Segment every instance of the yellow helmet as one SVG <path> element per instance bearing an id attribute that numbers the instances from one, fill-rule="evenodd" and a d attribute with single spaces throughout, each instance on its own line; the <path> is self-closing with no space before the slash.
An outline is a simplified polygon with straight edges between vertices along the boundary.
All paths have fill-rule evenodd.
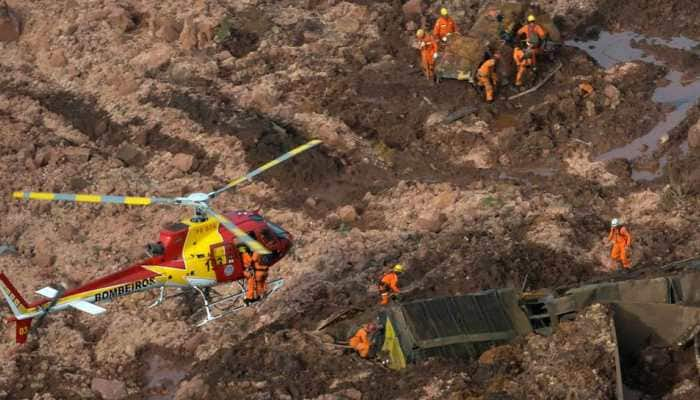
<path id="1" fill-rule="evenodd" d="M 404 272 L 404 269 L 402 265 L 401 264 L 397 264 L 391 269 L 395 272 L 400 273 Z"/>
<path id="2" fill-rule="evenodd" d="M 448 14 L 448 10 L 444 7 L 440 9 L 440 14 L 443 16 L 447 16 Z"/>
<path id="3" fill-rule="evenodd" d="M 528 15 L 527 20 L 529 22 L 535 22 L 535 16 L 533 14 L 529 14 L 531 15 Z"/>
<path id="4" fill-rule="evenodd" d="M 424 36 L 425 33 L 423 29 L 418 29 L 416 33 L 416 37 L 420 38 Z"/>

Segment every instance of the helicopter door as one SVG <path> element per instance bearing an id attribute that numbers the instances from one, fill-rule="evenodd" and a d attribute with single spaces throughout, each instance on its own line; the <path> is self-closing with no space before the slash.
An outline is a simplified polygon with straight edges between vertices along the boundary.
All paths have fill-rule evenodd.
<path id="1" fill-rule="evenodd" d="M 210 246 L 210 257 L 209 264 L 214 271 L 218 282 L 233 281 L 243 278 L 243 269 L 240 255 L 234 243 L 219 243 Z"/>

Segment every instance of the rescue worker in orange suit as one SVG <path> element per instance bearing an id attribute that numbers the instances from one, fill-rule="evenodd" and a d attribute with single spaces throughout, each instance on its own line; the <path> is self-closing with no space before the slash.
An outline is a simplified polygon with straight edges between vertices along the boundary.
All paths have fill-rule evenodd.
<path id="1" fill-rule="evenodd" d="M 518 30 L 516 36 L 519 37 L 524 37 L 528 45 L 532 52 L 532 66 L 535 67 L 536 61 L 536 55 L 541 52 L 543 44 L 547 36 L 547 34 L 543 27 L 536 23 L 535 15 L 530 14 L 527 18 L 528 23 Z"/>
<path id="2" fill-rule="evenodd" d="M 400 290 L 398 286 L 398 277 L 404 270 L 402 264 L 395 264 L 392 270 L 382 275 L 379 282 L 380 301 L 379 304 L 384 305 L 389 304 L 390 296 L 399 294 Z"/>
<path id="3" fill-rule="evenodd" d="M 367 358 L 370 352 L 371 346 L 371 335 L 377 331 L 377 325 L 373 323 L 368 323 L 359 329 L 351 339 L 350 338 L 349 344 L 352 348 L 356 350 L 360 357 Z"/>
<path id="4" fill-rule="evenodd" d="M 437 51 L 438 47 L 436 42 L 432 35 L 426 33 L 423 29 L 419 29 L 416 34 L 416 36 L 420 42 L 419 47 L 421 54 L 421 66 L 427 79 L 433 80 L 434 76 L 434 69 L 435 61 L 438 55 Z"/>
<path id="5" fill-rule="evenodd" d="M 239 249 L 241 253 L 246 281 L 246 293 L 244 303 L 248 305 L 256 301 L 260 300 L 267 290 L 266 280 L 267 280 L 269 267 L 261 263 L 259 254 L 254 252 L 250 253 L 246 247 L 241 246 Z"/>
<path id="6" fill-rule="evenodd" d="M 533 65 L 533 57 L 532 53 L 529 48 L 524 51 L 520 46 L 516 46 L 513 52 L 513 58 L 517 67 L 517 71 L 516 75 L 515 84 L 517 86 L 523 86 L 522 78 L 527 68 Z"/>
<path id="7" fill-rule="evenodd" d="M 498 78 L 496 70 L 497 61 L 501 58 L 499 53 L 495 53 L 495 54 L 482 63 L 478 70 L 477 75 L 478 81 L 480 86 L 484 87 L 485 93 L 485 100 L 488 102 L 492 102 L 494 98 L 494 88 L 496 88 L 498 84 Z"/>
<path id="8" fill-rule="evenodd" d="M 613 243 L 611 254 L 611 270 L 617 270 L 617 261 L 620 261 L 625 269 L 629 269 L 631 266 L 631 262 L 629 258 L 629 249 L 632 239 L 630 232 L 616 217 L 611 222 L 611 227 L 608 240 Z"/>
<path id="9" fill-rule="evenodd" d="M 457 27 L 453 19 L 449 15 L 447 8 L 441 8 L 440 12 L 441 16 L 436 20 L 433 30 L 433 34 L 436 39 L 446 43 L 447 37 L 453 33 L 457 33 Z"/>

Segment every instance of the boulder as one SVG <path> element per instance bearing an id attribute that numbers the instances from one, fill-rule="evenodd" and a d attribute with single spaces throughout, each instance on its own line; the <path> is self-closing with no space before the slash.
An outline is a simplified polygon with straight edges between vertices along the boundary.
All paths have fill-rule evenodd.
<path id="1" fill-rule="evenodd" d="M 159 69 L 169 62 L 174 51 L 168 45 L 159 45 L 148 51 L 144 52 L 133 58 L 130 62 L 133 67 L 141 72 L 146 72 Z"/>
<path id="2" fill-rule="evenodd" d="M 620 92 L 613 84 L 609 84 L 605 86 L 603 93 L 606 97 L 606 105 L 609 105 L 614 110 L 620 103 Z"/>
<path id="3" fill-rule="evenodd" d="M 129 143 L 123 143 L 119 148 L 116 154 L 116 158 L 120 160 L 129 166 L 140 166 L 144 164 L 145 158 L 144 154 L 140 150 L 137 146 Z"/>
<path id="4" fill-rule="evenodd" d="M 130 12 L 123 8 L 118 6 L 115 6 L 108 9 L 109 14 L 108 14 L 107 18 L 110 25 L 119 32 L 125 33 L 133 30 L 136 26 L 134 19 Z"/>
<path id="5" fill-rule="evenodd" d="M 688 134 L 688 144 L 690 148 L 700 148 L 700 120 L 699 120 L 689 129 Z"/>
<path id="6" fill-rule="evenodd" d="M 402 9 L 404 16 L 405 20 L 411 20 L 419 16 L 422 12 L 422 0 L 410 0 L 403 4 Z"/>
<path id="7" fill-rule="evenodd" d="M 8 6 L 4 0 L 0 0 L 0 42 L 10 42 L 18 40 L 21 32 L 21 24 L 18 15 L 11 9 Z"/>
<path id="8" fill-rule="evenodd" d="M 442 226 L 447 219 L 445 214 L 439 212 L 435 210 L 431 210 L 420 215 L 416 222 L 416 226 L 418 230 L 436 233 L 442 229 Z"/>
<path id="9" fill-rule="evenodd" d="M 93 392 L 97 393 L 105 400 L 116 400 L 124 398 L 127 396 L 126 386 L 123 381 L 113 380 L 108 380 L 100 378 L 93 378 L 91 385 Z"/>
<path id="10" fill-rule="evenodd" d="M 346 205 L 348 206 L 343 206 L 338 212 L 338 213 L 340 220 L 346 223 L 351 223 L 357 220 L 358 215 L 354 207 L 350 205 Z"/>
<path id="11" fill-rule="evenodd" d="M 177 169 L 183 172 L 188 172 L 192 169 L 194 162 L 194 158 L 191 154 L 179 153 L 173 157 L 172 161 L 172 165 Z"/>

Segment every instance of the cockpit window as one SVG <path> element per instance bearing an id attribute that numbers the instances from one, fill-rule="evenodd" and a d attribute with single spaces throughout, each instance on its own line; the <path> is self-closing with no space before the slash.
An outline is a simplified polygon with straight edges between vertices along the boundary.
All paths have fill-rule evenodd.
<path id="1" fill-rule="evenodd" d="M 272 230 L 277 238 L 282 239 L 288 239 L 288 235 L 287 232 L 280 227 L 272 223 L 268 222 L 267 223 L 268 227 Z"/>

